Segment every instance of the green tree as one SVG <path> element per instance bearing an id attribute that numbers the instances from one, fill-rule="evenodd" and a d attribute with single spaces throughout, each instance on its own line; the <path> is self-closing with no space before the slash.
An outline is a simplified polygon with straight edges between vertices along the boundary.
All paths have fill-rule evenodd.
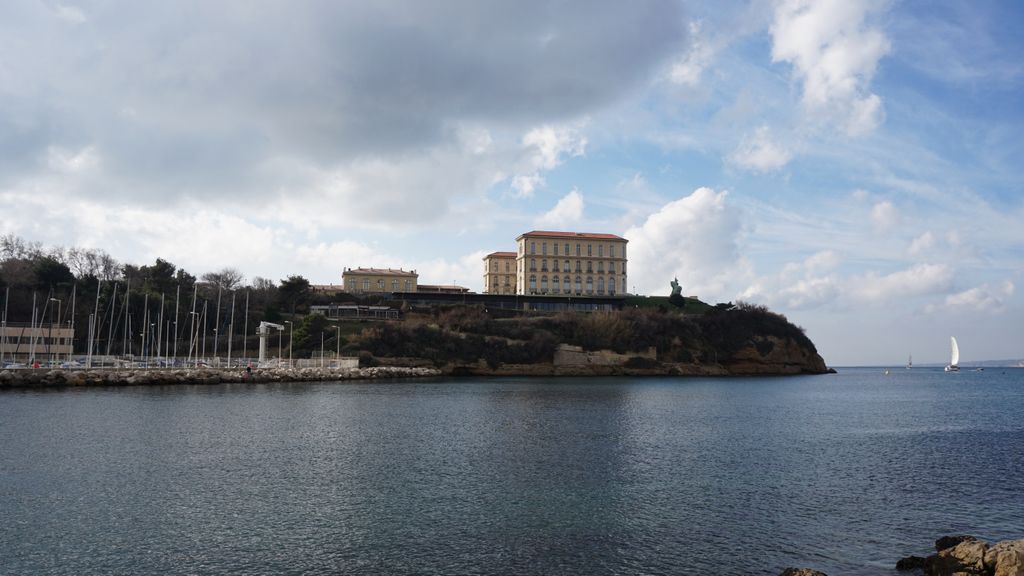
<path id="1" fill-rule="evenodd" d="M 143 283 L 144 288 L 150 290 L 153 294 L 168 293 L 173 291 L 176 287 L 175 274 L 177 269 L 175 265 L 158 257 L 152 266 L 142 266 L 139 270 L 139 274 Z"/>
<path id="2" fill-rule="evenodd" d="M 278 290 L 278 296 L 281 303 L 289 309 L 291 315 L 294 316 L 296 309 L 308 303 L 312 295 L 312 290 L 309 281 L 300 275 L 293 275 L 281 281 Z"/>
<path id="3" fill-rule="evenodd" d="M 43 257 L 36 261 L 33 270 L 37 287 L 69 286 L 73 284 L 75 279 L 68 266 L 50 257 Z"/>
<path id="4" fill-rule="evenodd" d="M 307 356 L 314 349 L 319 351 L 321 343 L 321 335 L 323 335 L 325 341 L 330 340 L 334 332 L 333 327 L 329 329 L 329 323 L 324 315 L 318 313 L 305 316 L 301 322 L 295 327 L 295 331 L 292 338 L 293 343 L 292 346 L 293 355 L 300 357 Z"/>

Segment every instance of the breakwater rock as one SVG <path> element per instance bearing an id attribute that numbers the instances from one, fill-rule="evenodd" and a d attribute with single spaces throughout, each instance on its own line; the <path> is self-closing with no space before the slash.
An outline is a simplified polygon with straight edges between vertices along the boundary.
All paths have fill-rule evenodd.
<path id="1" fill-rule="evenodd" d="M 285 368 L 257 369 L 249 373 L 240 368 L 226 369 L 207 368 L 193 369 L 94 369 L 90 370 L 30 369 L 0 370 L 0 388 L 36 388 L 90 386 L 250 383 L 291 382 L 381 379 L 437 377 L 441 375 L 441 370 L 425 367 L 396 367 L 383 366 L 366 368 Z"/>
<path id="2" fill-rule="evenodd" d="M 1024 576 L 1024 539 L 1001 541 L 991 545 L 970 535 L 944 536 L 935 542 L 936 553 L 925 558 L 912 556 L 900 560 L 896 567 L 900 570 L 921 570 L 925 576 Z"/>

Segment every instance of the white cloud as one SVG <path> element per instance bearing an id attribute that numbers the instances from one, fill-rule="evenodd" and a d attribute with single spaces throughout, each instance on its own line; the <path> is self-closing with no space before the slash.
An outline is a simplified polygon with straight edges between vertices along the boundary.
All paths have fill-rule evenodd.
<path id="1" fill-rule="evenodd" d="M 884 275 L 873 272 L 850 278 L 848 282 L 848 290 L 851 297 L 862 302 L 877 304 L 884 304 L 904 298 L 945 292 L 951 287 L 953 279 L 953 270 L 948 266 L 941 264 L 919 264 L 907 269 Z"/>
<path id="2" fill-rule="evenodd" d="M 917 237 L 913 239 L 908 249 L 909 254 L 912 256 L 916 256 L 929 251 L 934 247 L 936 242 L 935 237 L 930 231 L 926 231 Z"/>
<path id="3" fill-rule="evenodd" d="M 692 21 L 689 26 L 691 44 L 686 54 L 672 65 L 669 75 L 670 80 L 677 84 L 693 87 L 699 85 L 703 72 L 710 63 L 714 55 L 714 51 L 709 43 L 701 35 L 702 22 L 698 21 Z"/>
<path id="4" fill-rule="evenodd" d="M 531 130 L 523 137 L 523 146 L 533 152 L 533 162 L 537 168 L 550 170 L 560 164 L 563 155 L 580 156 L 584 154 L 587 141 L 580 133 L 577 127 L 542 126 Z"/>
<path id="5" fill-rule="evenodd" d="M 870 131 L 881 122 L 883 113 L 881 98 L 868 90 L 879 60 L 891 50 L 889 40 L 880 29 L 868 23 L 869 16 L 885 8 L 888 3 L 882 0 L 782 0 L 777 5 L 771 31 L 773 39 L 772 57 L 774 62 L 787 62 L 793 65 L 796 77 L 803 83 L 803 101 L 806 108 L 814 113 L 839 117 L 849 135 L 858 135 Z"/>
<path id="6" fill-rule="evenodd" d="M 381 268 L 408 268 L 409 264 L 401 259 L 381 251 L 373 245 L 351 240 L 343 240 L 332 242 L 318 242 L 314 244 L 300 245 L 288 248 L 294 253 L 294 262 L 301 264 L 301 269 L 312 278 L 327 278 L 332 283 L 340 283 L 344 268 L 374 267 Z"/>
<path id="7" fill-rule="evenodd" d="M 742 266 L 737 250 L 737 239 L 740 232 L 740 220 L 736 210 L 726 202 L 728 193 L 701 187 L 688 196 L 668 203 L 649 216 L 643 224 L 629 229 L 624 235 L 629 241 L 629 273 L 630 291 L 634 285 L 639 293 L 668 294 L 670 280 L 678 276 L 685 293 L 709 299 L 723 298 L 723 293 L 733 279 L 731 272 Z"/>
<path id="8" fill-rule="evenodd" d="M 1014 294 L 1015 286 L 1008 280 L 998 286 L 992 286 L 986 284 L 946 296 L 945 303 L 946 309 L 956 309 L 986 312 L 999 312 L 1005 308 L 1005 301 Z"/>
<path id="9" fill-rule="evenodd" d="M 523 157 L 519 162 L 520 166 L 512 181 L 512 187 L 518 197 L 532 197 L 535 189 L 544 184 L 544 178 L 539 174 L 543 171 L 549 171 L 560 165 L 566 157 L 576 157 L 585 155 L 587 139 L 581 132 L 582 125 L 553 126 L 546 125 L 529 130 L 522 138 Z"/>
<path id="10" fill-rule="evenodd" d="M 554 208 L 542 215 L 537 221 L 537 228 L 558 229 L 564 229 L 578 223 L 582 220 L 584 207 L 584 201 L 583 196 L 579 191 L 574 189 L 561 199 L 557 203 Z"/>
<path id="11" fill-rule="evenodd" d="M 515 176 L 512 180 L 511 186 L 514 191 L 516 196 L 525 198 L 532 197 L 536 189 L 544 185 L 545 181 L 543 177 L 537 173 Z"/>
<path id="12" fill-rule="evenodd" d="M 783 267 L 779 274 L 758 279 L 742 292 L 739 299 L 760 303 L 783 306 L 789 309 L 798 309 L 813 308 L 834 301 L 840 296 L 842 283 L 833 271 L 840 263 L 839 257 L 835 252 L 827 250 L 812 255 L 801 262 L 788 264 Z"/>
<path id="13" fill-rule="evenodd" d="M 482 258 L 491 251 L 485 250 L 477 250 L 464 255 L 453 261 L 443 258 L 439 258 L 420 263 L 418 270 L 420 283 L 429 284 L 456 284 L 467 287 L 475 291 L 482 290 L 484 268 Z"/>
<path id="14" fill-rule="evenodd" d="M 50 146 L 47 151 L 47 166 L 55 172 L 68 174 L 88 172 L 97 169 L 100 164 L 100 156 L 96 148 L 92 146 L 87 146 L 77 151 L 73 151 L 57 146 Z"/>
<path id="15" fill-rule="evenodd" d="M 895 227 L 899 220 L 899 212 L 891 202 L 887 201 L 882 201 L 877 203 L 872 207 L 871 214 L 871 219 L 877 229 L 884 231 L 890 230 Z"/>
<path id="16" fill-rule="evenodd" d="M 781 145 L 772 141 L 770 131 L 767 126 L 761 126 L 752 135 L 748 134 L 744 137 L 736 151 L 731 155 L 731 161 L 743 168 L 766 172 L 776 170 L 786 165 L 792 159 L 792 154 Z"/>
<path id="17" fill-rule="evenodd" d="M 81 9 L 75 6 L 65 5 L 58 5 L 55 10 L 55 15 L 62 20 L 74 24 L 81 24 L 86 22 L 87 18 Z"/>

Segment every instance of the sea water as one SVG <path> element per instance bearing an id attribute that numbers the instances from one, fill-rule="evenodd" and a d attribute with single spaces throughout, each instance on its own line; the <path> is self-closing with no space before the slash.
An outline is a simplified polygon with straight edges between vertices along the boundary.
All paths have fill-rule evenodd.
<path id="1" fill-rule="evenodd" d="M 887 574 L 901 556 L 927 554 L 935 537 L 964 532 L 989 540 L 1024 537 L 1024 369 L 1001 369 L 947 374 L 938 369 L 878 369 L 843 369 L 836 375 L 766 378 L 651 378 L 446 380 L 393 382 L 98 388 L 0 392 L 0 574 L 778 574 L 786 566 L 812 567 L 830 574 Z"/>

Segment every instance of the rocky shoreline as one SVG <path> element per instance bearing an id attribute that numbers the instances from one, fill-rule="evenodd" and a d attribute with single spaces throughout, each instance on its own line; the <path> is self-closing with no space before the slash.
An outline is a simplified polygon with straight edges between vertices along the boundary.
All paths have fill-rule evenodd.
<path id="1" fill-rule="evenodd" d="M 943 536 L 935 541 L 936 554 L 927 557 L 909 556 L 899 560 L 895 566 L 896 570 L 926 576 L 1024 576 L 1024 539 L 1012 540 L 1005 540 L 990 544 L 969 535 Z M 823 573 L 809 568 L 787 568 L 779 576 L 828 576 Z"/>
<path id="2" fill-rule="evenodd" d="M 97 386 L 248 383 L 289 382 L 446 377 L 603 377 L 628 376 L 653 377 L 687 376 L 708 377 L 743 376 L 777 376 L 819 373 L 808 371 L 797 365 L 775 367 L 776 371 L 734 371 L 719 365 L 708 366 L 693 364 L 661 364 L 656 367 L 636 367 L 594 364 L 578 365 L 530 364 L 509 364 L 491 368 L 482 362 L 475 364 L 457 364 L 436 368 L 424 365 L 408 366 L 381 366 L 358 368 L 284 368 L 256 369 L 248 374 L 243 369 L 233 368 L 163 369 L 8 369 L 0 371 L 0 389 L 19 388 L 43 388 Z"/>
<path id="3" fill-rule="evenodd" d="M 380 366 L 364 368 L 286 368 L 256 369 L 249 373 L 240 368 L 226 369 L 207 368 L 193 369 L 100 369 L 89 370 L 79 369 L 70 370 L 56 369 L 24 369 L 0 371 L 0 389 L 23 388 L 56 388 L 61 387 L 202 384 L 295 382 L 350 380 L 420 378 L 441 376 L 443 371 L 426 367 L 402 367 Z"/>

